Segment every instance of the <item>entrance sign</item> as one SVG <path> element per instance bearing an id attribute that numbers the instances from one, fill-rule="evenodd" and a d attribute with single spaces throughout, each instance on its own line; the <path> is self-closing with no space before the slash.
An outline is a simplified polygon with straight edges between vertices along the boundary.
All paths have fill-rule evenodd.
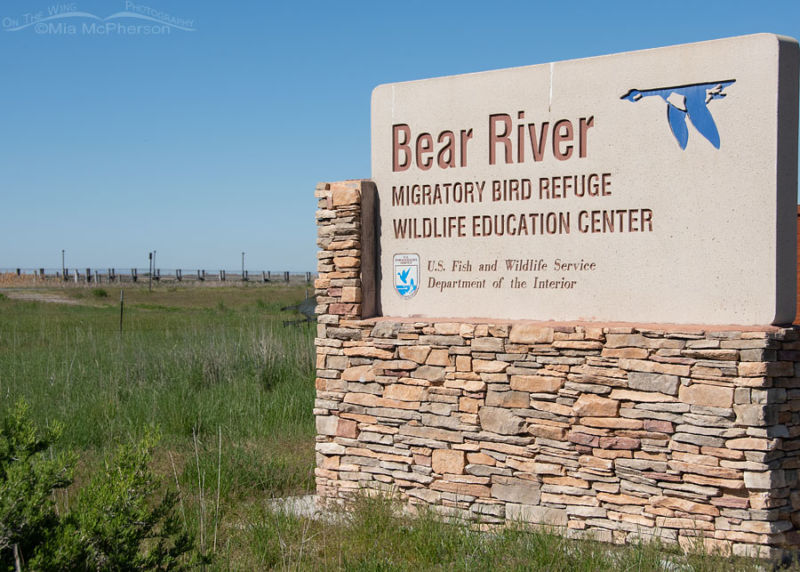
<path id="1" fill-rule="evenodd" d="M 714 324 L 748 324 L 791 323 L 795 310 L 798 72 L 797 42 L 769 34 L 749 36 L 579 60 L 378 86 L 372 97 L 372 176 L 378 190 L 380 311 L 385 316 L 470 317 L 570 321 L 574 320 Z"/>

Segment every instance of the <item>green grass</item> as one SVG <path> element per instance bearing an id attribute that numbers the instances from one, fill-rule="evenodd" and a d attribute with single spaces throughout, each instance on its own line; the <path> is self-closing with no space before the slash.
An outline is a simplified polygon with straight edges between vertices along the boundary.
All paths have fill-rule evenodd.
<path id="1" fill-rule="evenodd" d="M 619 546 L 589 541 L 574 541 L 551 529 L 518 525 L 482 530 L 449 520 L 428 509 L 422 509 L 414 516 L 402 515 L 397 502 L 391 498 L 360 495 L 348 506 L 335 510 L 336 519 L 333 523 L 313 522 L 283 512 L 255 511 L 250 515 L 247 568 L 260 569 L 392 571 L 448 570 L 465 571 L 505 570 L 562 572 L 629 571 L 754 571 L 763 569 L 763 563 L 753 559 L 714 555 L 701 551 L 684 552 L 675 546 L 664 546 L 657 542 L 645 542 Z"/>
<path id="2" fill-rule="evenodd" d="M 37 419 L 57 418 L 66 424 L 65 443 L 80 448 L 103 448 L 121 439 L 140 435 L 146 425 L 159 425 L 167 441 L 175 443 L 191 438 L 193 430 L 202 438 L 221 427 L 224 435 L 237 441 L 313 437 L 313 333 L 311 327 L 283 327 L 281 317 L 243 306 L 230 305 L 220 310 L 201 307 L 169 306 L 170 312 L 148 303 L 126 302 L 122 336 L 119 332 L 119 309 L 115 304 L 97 307 L 6 301 L 0 308 L 0 398 L 6 407 L 22 396 L 30 403 Z"/>
<path id="3" fill-rule="evenodd" d="M 164 438 L 156 454 L 156 470 L 183 492 L 185 522 L 210 540 L 217 529 L 217 548 L 238 530 L 236 523 L 248 505 L 270 497 L 310 492 L 313 488 L 314 444 L 314 367 L 313 326 L 284 327 L 280 307 L 303 300 L 303 287 L 244 288 L 126 290 L 123 331 L 120 336 L 118 295 L 88 297 L 84 306 L 0 299 L 0 415 L 5 415 L 18 399 L 23 398 L 30 404 L 33 417 L 43 424 L 55 419 L 65 424 L 60 446 L 80 452 L 78 485 L 120 444 L 142 436 L 148 426 L 158 426 Z M 58 294 L 77 300 L 85 290 L 57 290 Z M 213 552 L 213 543 L 206 543 L 207 550 Z"/>
<path id="4" fill-rule="evenodd" d="M 279 310 L 305 298 L 304 286 L 271 285 L 228 287 L 163 287 L 126 289 L 123 333 L 119 332 L 119 291 L 109 287 L 107 297 L 80 288 L 51 291 L 82 304 L 70 305 L 15 300 L 0 294 L 0 416 L 5 415 L 18 399 L 25 398 L 39 424 L 60 420 L 65 430 L 59 446 L 77 451 L 81 459 L 74 488 L 80 487 L 118 445 L 142 436 L 148 427 L 157 426 L 163 436 L 152 465 L 166 485 L 180 489 L 180 519 L 195 533 L 204 552 L 213 556 L 213 570 L 287 569 L 306 570 L 544 570 L 576 572 L 602 570 L 756 570 L 761 562 L 723 557 L 645 542 L 620 548 L 587 541 L 575 542 L 551 531 L 515 526 L 481 532 L 423 509 L 414 517 L 401 514 L 394 499 L 362 495 L 347 507 L 335 510 L 335 522 L 314 521 L 266 509 L 266 499 L 313 492 L 314 446 L 314 325 L 283 326 L 283 320 L 297 318 Z M 57 499 L 64 506 L 71 502 L 69 490 Z"/>

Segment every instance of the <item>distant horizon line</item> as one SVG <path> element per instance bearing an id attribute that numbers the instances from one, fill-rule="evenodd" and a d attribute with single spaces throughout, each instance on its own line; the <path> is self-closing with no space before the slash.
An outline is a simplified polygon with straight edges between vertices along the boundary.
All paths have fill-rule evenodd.
<path id="1" fill-rule="evenodd" d="M 154 270 L 162 272 L 179 270 L 182 271 L 206 271 L 217 272 L 221 270 L 232 274 L 241 273 L 242 267 L 231 270 L 220 266 L 199 266 L 165 267 L 157 266 Z M 135 269 L 139 271 L 150 272 L 150 267 L 128 266 L 65 266 L 64 269 L 71 271 L 77 270 L 84 271 L 88 268 L 94 273 L 99 270 L 103 274 L 110 270 L 118 271 Z M 13 267 L 0 267 L 0 274 L 17 273 L 18 270 L 21 273 L 28 274 L 37 273 L 43 270 L 47 273 L 62 273 L 62 267 Z M 293 274 L 304 274 L 308 272 L 316 273 L 317 269 L 311 270 L 274 269 L 259 268 L 255 270 L 248 268 L 243 269 L 249 273 L 255 272 L 259 273 L 264 272 L 269 272 L 280 273 L 289 272 Z"/>

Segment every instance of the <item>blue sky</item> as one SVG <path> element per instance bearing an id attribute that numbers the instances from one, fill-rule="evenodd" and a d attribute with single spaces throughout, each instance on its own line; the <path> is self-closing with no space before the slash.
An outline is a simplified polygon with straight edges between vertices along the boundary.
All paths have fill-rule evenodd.
<path id="1" fill-rule="evenodd" d="M 315 183 L 370 175 L 369 109 L 371 90 L 378 84 L 562 60 L 761 32 L 800 37 L 800 0 L 700 2 L 475 2 L 463 1 L 345 2 L 216 2 L 145 0 L 127 3 L 123 0 L 52 2 L 37 0 L 5 0 L 0 7 L 0 268 L 59 268 L 64 248 L 68 267 L 147 267 L 147 252 L 156 249 L 159 268 L 239 268 L 243 250 L 250 270 L 315 270 Z M 60 9 L 106 18 L 121 11 L 172 16 L 193 32 L 174 28 L 164 35 L 137 33 L 100 35 L 92 17 L 49 20 L 75 25 L 75 34 L 65 27 L 25 25 Z M 148 24 L 142 19 L 118 18 L 106 22 Z"/>

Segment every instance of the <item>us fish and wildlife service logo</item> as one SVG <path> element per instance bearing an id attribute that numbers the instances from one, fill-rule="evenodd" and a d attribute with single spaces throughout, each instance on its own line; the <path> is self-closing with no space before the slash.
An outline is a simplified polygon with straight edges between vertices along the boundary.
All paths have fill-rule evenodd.
<path id="1" fill-rule="evenodd" d="M 418 254 L 395 254 L 393 260 L 394 288 L 402 297 L 407 299 L 412 297 L 418 292 L 419 286 L 419 277 L 420 267 Z"/>

